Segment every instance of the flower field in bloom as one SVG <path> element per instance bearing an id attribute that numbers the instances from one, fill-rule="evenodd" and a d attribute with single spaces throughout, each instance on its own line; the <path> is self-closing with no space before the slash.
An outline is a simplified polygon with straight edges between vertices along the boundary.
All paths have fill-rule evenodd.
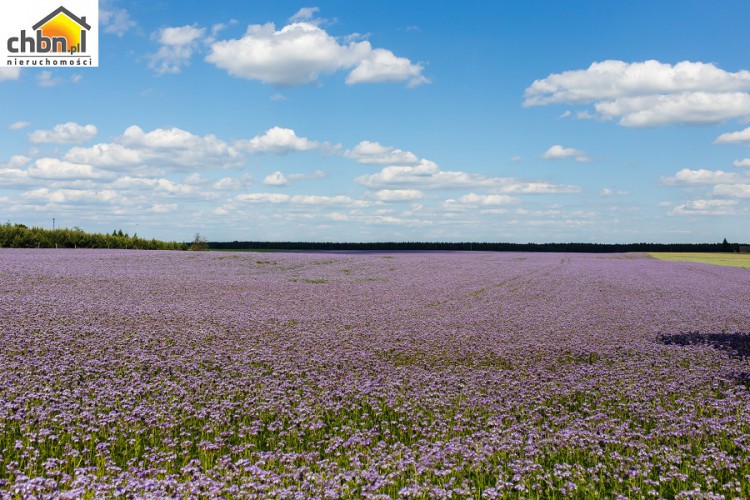
<path id="1" fill-rule="evenodd" d="M 750 490 L 750 362 L 731 346 L 750 331 L 750 270 L 684 262 L 666 262 L 639 255 L 477 253 L 248 253 L 1 249 L 0 254 L 0 498 L 394 498 L 749 498 Z"/>

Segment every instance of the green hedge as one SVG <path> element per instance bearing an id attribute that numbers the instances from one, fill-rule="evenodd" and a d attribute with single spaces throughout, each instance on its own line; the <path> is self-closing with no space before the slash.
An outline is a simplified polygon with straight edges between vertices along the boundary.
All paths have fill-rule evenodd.
<path id="1" fill-rule="evenodd" d="M 0 247 L 21 248 L 100 248 L 127 249 L 162 250 L 186 250 L 189 246 L 184 243 L 159 241 L 155 239 L 148 240 L 135 236 L 130 236 L 117 230 L 112 234 L 88 233 L 78 228 L 70 229 L 65 228 L 52 230 L 35 227 L 31 228 L 21 224 L 13 224 L 7 223 L 0 225 Z"/>

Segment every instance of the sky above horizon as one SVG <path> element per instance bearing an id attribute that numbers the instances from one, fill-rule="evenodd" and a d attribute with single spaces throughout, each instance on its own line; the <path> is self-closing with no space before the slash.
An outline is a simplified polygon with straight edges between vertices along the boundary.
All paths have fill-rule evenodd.
<path id="1" fill-rule="evenodd" d="M 750 242 L 750 64 L 745 54 L 750 3 L 742 1 L 401 2 L 183 1 L 99 0 L 99 67 L 82 69 L 0 68 L 1 115 L 0 126 L 0 221 L 46 227 L 79 227 L 92 232 L 125 231 L 149 238 L 188 241 L 197 231 L 211 240 L 341 241 L 664 242 Z"/>

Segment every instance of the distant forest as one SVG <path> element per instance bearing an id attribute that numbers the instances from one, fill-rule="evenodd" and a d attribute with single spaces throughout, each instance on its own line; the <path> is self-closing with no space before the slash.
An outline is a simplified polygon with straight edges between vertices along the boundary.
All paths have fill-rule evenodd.
<path id="1" fill-rule="evenodd" d="M 572 252 L 595 253 L 644 252 L 738 252 L 740 245 L 730 243 L 725 240 L 721 243 L 679 244 L 641 243 L 625 244 L 571 243 L 509 243 L 445 242 L 382 242 L 360 243 L 310 242 L 208 242 L 208 248 L 214 250 L 330 250 L 349 251 L 353 250 L 370 251 L 408 251 L 412 250 L 437 251 L 504 251 L 527 252 Z"/>
<path id="2" fill-rule="evenodd" d="M 725 241 L 721 243 L 683 244 L 636 243 L 630 244 L 569 243 L 500 243 L 478 242 L 369 242 L 365 243 L 325 242 L 280 242 L 258 241 L 207 242 L 205 237 L 197 234 L 192 242 L 167 242 L 154 239 L 146 239 L 125 233 L 121 230 L 114 230 L 111 234 L 89 233 L 79 228 L 47 229 L 16 224 L 0 224 L 0 247 L 7 248 L 102 248 L 159 250 L 252 250 L 321 251 L 325 250 L 346 251 L 484 251 L 609 253 L 630 252 L 738 252 L 741 245 Z"/>

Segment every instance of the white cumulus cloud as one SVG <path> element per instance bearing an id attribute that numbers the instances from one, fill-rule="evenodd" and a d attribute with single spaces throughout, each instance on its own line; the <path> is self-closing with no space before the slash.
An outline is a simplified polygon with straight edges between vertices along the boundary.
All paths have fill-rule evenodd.
<path id="1" fill-rule="evenodd" d="M 88 164 L 115 169 L 139 165 L 151 168 L 159 167 L 186 168 L 224 168 L 241 165 L 246 160 L 236 148 L 213 135 L 199 136 L 175 127 L 164 129 L 159 128 L 146 132 L 138 126 L 134 125 L 127 128 L 122 136 L 115 138 L 114 142 L 97 144 L 87 148 L 74 147 L 65 154 L 64 159 L 71 162 Z"/>
<path id="2" fill-rule="evenodd" d="M 99 8 L 99 21 L 102 26 L 105 33 L 112 34 L 121 37 L 130 29 L 135 27 L 136 23 L 131 19 L 127 10 L 123 8 L 118 8 L 114 6 L 112 1 L 101 1 Z"/>
<path id="3" fill-rule="evenodd" d="M 734 161 L 733 164 L 734 167 L 750 167 L 750 158 L 745 158 L 743 159 L 739 159 Z"/>
<path id="4" fill-rule="evenodd" d="M 750 126 L 740 131 L 725 133 L 720 135 L 714 142 L 718 144 L 725 143 L 739 143 L 750 142 Z"/>
<path id="5" fill-rule="evenodd" d="M 346 84 L 373 83 L 396 82 L 407 81 L 407 87 L 414 87 L 431 82 L 423 73 L 423 65 L 413 63 L 407 58 L 395 56 L 391 51 L 384 49 L 375 49 L 350 72 L 346 79 Z"/>
<path id="6" fill-rule="evenodd" d="M 705 169 L 692 170 L 687 168 L 679 171 L 673 176 L 667 177 L 662 177 L 661 182 L 667 185 L 690 185 L 701 184 L 706 185 L 728 183 L 736 182 L 739 178 L 738 174 L 725 172 L 721 170 L 714 171 Z"/>
<path id="7" fill-rule="evenodd" d="M 714 186 L 713 193 L 716 195 L 730 196 L 735 197 L 746 198 L 750 198 L 750 184 L 722 184 Z"/>
<path id="8" fill-rule="evenodd" d="M 97 128 L 93 125 L 80 125 L 74 122 L 67 122 L 67 123 L 55 125 L 52 130 L 37 130 L 29 134 L 29 142 L 36 143 L 71 144 L 84 143 L 94 138 L 97 134 Z"/>
<path id="9" fill-rule="evenodd" d="M 698 125 L 718 123 L 730 119 L 750 115 L 750 95 L 742 92 L 724 93 L 694 92 L 685 92 L 680 94 L 633 97 L 625 97 L 595 104 L 595 108 L 601 117 L 619 119 L 620 125 L 639 127 L 645 127 L 665 125 L 677 123 Z"/>
<path id="10" fill-rule="evenodd" d="M 384 189 L 376 192 L 374 196 L 377 200 L 384 201 L 410 201 L 422 199 L 423 194 L 420 190 L 414 189 Z"/>
<path id="11" fill-rule="evenodd" d="M 120 190 L 136 191 L 147 190 L 154 191 L 171 196 L 183 196 L 194 195 L 196 191 L 195 187 L 178 183 L 166 178 L 148 178 L 125 176 L 117 179 L 111 184 L 111 187 Z"/>
<path id="12" fill-rule="evenodd" d="M 507 195 L 500 195 L 496 194 L 488 195 L 482 195 L 474 193 L 470 193 L 463 196 L 458 200 L 460 203 L 476 205 L 501 205 L 514 204 L 519 202 L 518 198 Z"/>
<path id="13" fill-rule="evenodd" d="M 23 198 L 51 203 L 123 203 L 128 200 L 115 190 L 109 189 L 96 190 L 78 189 L 67 189 L 51 190 L 48 188 L 40 188 L 26 192 L 22 196 Z"/>
<path id="14" fill-rule="evenodd" d="M 295 151 L 305 151 L 314 149 L 320 147 L 321 144 L 303 137 L 298 137 L 294 130 L 276 126 L 268 130 L 262 135 L 257 136 L 249 140 L 238 141 L 237 146 L 252 153 L 270 153 L 280 155 Z"/>
<path id="15" fill-rule="evenodd" d="M 324 171 L 318 170 L 314 171 L 316 172 L 308 173 L 296 173 L 287 175 L 286 177 L 289 181 L 307 179 L 319 179 L 327 177 Z"/>
<path id="16" fill-rule="evenodd" d="M 13 169 L 20 168 L 28 164 L 31 160 L 31 158 L 24 155 L 13 155 L 8 162 L 3 165 Z"/>
<path id="17" fill-rule="evenodd" d="M 586 69 L 553 74 L 532 83 L 525 91 L 524 106 L 533 106 L 563 103 L 576 104 L 594 104 L 594 108 L 600 117 L 608 119 L 618 119 L 621 125 L 641 127 L 681 123 L 696 124 L 717 123 L 728 119 L 750 115 L 750 96 L 746 91 L 750 90 L 750 71 L 728 72 L 708 63 L 685 61 L 673 65 L 653 60 L 631 63 L 614 60 L 593 63 Z"/>
<path id="18" fill-rule="evenodd" d="M 543 182 L 524 182 L 513 178 L 495 177 L 460 171 L 442 171 L 437 164 L 429 160 L 421 159 L 419 164 L 412 166 L 405 166 L 395 165 L 385 167 L 378 173 L 357 177 L 355 181 L 369 188 L 398 188 L 411 187 L 423 189 L 450 189 L 467 187 L 492 189 L 504 193 L 535 194 L 566 194 L 580 192 L 580 187 L 571 185 L 561 185 Z"/>
<path id="19" fill-rule="evenodd" d="M 154 70 L 157 74 L 179 73 L 184 66 L 188 65 L 194 53 L 198 47 L 198 39 L 204 36 L 206 29 L 193 25 L 187 25 L 179 27 L 169 27 L 163 28 L 154 36 L 158 39 L 160 46 L 157 52 L 148 56 L 149 62 L 149 67 Z"/>
<path id="20" fill-rule="evenodd" d="M 367 203 L 352 199 L 351 197 L 343 195 L 330 196 L 314 195 L 296 195 L 291 197 L 290 201 L 295 204 L 310 205 L 366 205 Z"/>
<path id="21" fill-rule="evenodd" d="M 252 177 L 247 174 L 244 174 L 240 177 L 224 177 L 212 183 L 211 186 L 213 189 L 220 190 L 237 190 L 242 189 L 248 186 L 252 183 Z"/>
<path id="22" fill-rule="evenodd" d="M 30 122 L 24 121 L 18 121 L 14 122 L 9 125 L 9 129 L 14 130 L 19 130 L 28 127 L 30 124 Z"/>
<path id="23" fill-rule="evenodd" d="M 587 162 L 591 160 L 584 151 L 572 148 L 566 148 L 560 145 L 553 145 L 541 156 L 545 159 L 554 160 L 572 158 L 579 162 Z"/>
<path id="24" fill-rule="evenodd" d="M 287 178 L 283 173 L 279 171 L 275 171 L 264 178 L 263 184 L 267 185 L 282 186 L 288 184 L 289 180 Z"/>
<path id="25" fill-rule="evenodd" d="M 248 194 L 242 194 L 235 197 L 235 200 L 240 202 L 255 203 L 272 203 L 276 204 L 281 203 L 285 203 L 290 200 L 290 196 L 285 194 L 269 193 L 252 193 Z"/>
<path id="26" fill-rule="evenodd" d="M 419 163 L 419 158 L 411 152 L 398 149 L 388 146 L 384 146 L 377 142 L 365 141 L 360 142 L 353 148 L 344 153 L 345 156 L 354 159 L 360 163 L 370 165 L 410 165 Z"/>
<path id="27" fill-rule="evenodd" d="M 502 185 L 499 190 L 506 193 L 529 194 L 571 194 L 578 193 L 582 190 L 579 186 L 573 185 L 556 184 L 547 182 L 523 182 L 512 180 Z"/>
<path id="28" fill-rule="evenodd" d="M 351 70 L 347 78 L 347 84 L 391 82 L 406 82 L 410 87 L 428 82 L 421 64 L 414 64 L 409 59 L 398 57 L 387 49 L 374 49 L 369 41 L 357 41 L 358 37 L 340 42 L 310 19 L 318 10 L 302 8 L 293 18 L 293 22 L 277 30 L 275 24 L 251 25 L 241 38 L 213 42 L 206 60 L 234 76 L 258 81 L 278 86 L 294 86 L 315 82 L 322 75 L 335 73 L 340 70 Z"/>
<path id="29" fill-rule="evenodd" d="M 707 200 L 699 199 L 675 206 L 668 214 L 672 216 L 705 215 L 715 216 L 726 215 L 733 215 L 737 212 L 733 209 L 738 203 L 733 200 Z"/>
<path id="30" fill-rule="evenodd" d="M 108 173 L 96 170 L 90 165 L 70 163 L 54 158 L 41 158 L 28 168 L 28 173 L 30 177 L 34 178 L 55 180 L 64 179 L 98 179 L 110 177 Z"/>

